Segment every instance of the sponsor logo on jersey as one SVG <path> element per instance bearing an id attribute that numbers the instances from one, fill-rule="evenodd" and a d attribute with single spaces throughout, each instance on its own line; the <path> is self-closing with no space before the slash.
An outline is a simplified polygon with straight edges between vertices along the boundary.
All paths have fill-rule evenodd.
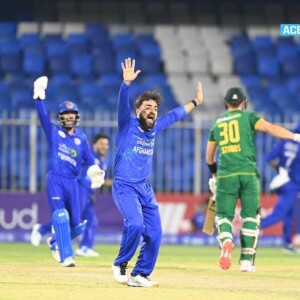
<path id="1" fill-rule="evenodd" d="M 58 133 L 62 138 L 66 138 L 66 135 L 63 131 L 59 130 Z"/>
<path id="2" fill-rule="evenodd" d="M 74 138 L 74 141 L 76 145 L 80 145 L 81 144 L 81 140 L 78 138 Z"/>
<path id="3" fill-rule="evenodd" d="M 153 149 L 147 149 L 140 147 L 136 146 L 133 148 L 133 152 L 134 152 L 145 155 L 149 155 L 149 156 L 153 155 Z"/>
<path id="4" fill-rule="evenodd" d="M 77 157 L 78 154 L 76 150 L 75 149 L 71 149 L 71 156 L 73 157 Z"/>
<path id="5" fill-rule="evenodd" d="M 76 160 L 67 155 L 64 154 L 60 152 L 58 152 L 58 156 L 61 160 L 66 161 L 70 163 L 75 167 L 77 166 L 77 164 Z M 77 153 L 76 154 L 77 156 Z"/>
<path id="6" fill-rule="evenodd" d="M 239 114 L 233 114 L 235 115 L 228 116 L 221 118 L 217 119 L 217 121 L 215 122 L 219 123 L 225 121 L 226 121 L 237 118 L 241 117 L 241 113 L 237 113 Z"/>

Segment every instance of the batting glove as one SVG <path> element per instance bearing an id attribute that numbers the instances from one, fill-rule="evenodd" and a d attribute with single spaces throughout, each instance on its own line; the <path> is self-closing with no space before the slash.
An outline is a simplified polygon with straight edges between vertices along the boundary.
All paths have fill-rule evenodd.
<path id="1" fill-rule="evenodd" d="M 215 195 L 216 193 L 217 184 L 217 180 L 216 177 L 213 177 L 209 179 L 209 187 L 211 192 Z"/>
<path id="2" fill-rule="evenodd" d="M 100 169 L 98 165 L 93 165 L 89 167 L 87 171 L 87 174 L 91 181 L 91 188 L 95 189 L 96 188 L 100 188 L 104 183 L 105 172 L 104 171 Z"/>
<path id="3" fill-rule="evenodd" d="M 34 83 L 34 86 L 33 99 L 38 99 L 44 100 L 45 98 L 45 91 L 47 87 L 48 82 L 48 78 L 45 76 L 41 76 L 43 77 L 39 77 Z"/>

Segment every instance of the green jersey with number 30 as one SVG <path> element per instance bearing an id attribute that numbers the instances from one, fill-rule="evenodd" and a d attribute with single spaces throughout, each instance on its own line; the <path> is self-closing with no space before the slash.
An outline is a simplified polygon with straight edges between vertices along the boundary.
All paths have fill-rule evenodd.
<path id="1" fill-rule="evenodd" d="M 228 111 L 220 118 L 215 121 L 210 130 L 209 138 L 209 142 L 216 143 L 219 152 L 218 171 L 218 176 L 235 175 L 239 175 L 251 173 L 258 173 L 256 165 L 255 129 L 256 124 L 262 119 L 260 116 L 253 112 L 249 112 L 238 109 Z"/>

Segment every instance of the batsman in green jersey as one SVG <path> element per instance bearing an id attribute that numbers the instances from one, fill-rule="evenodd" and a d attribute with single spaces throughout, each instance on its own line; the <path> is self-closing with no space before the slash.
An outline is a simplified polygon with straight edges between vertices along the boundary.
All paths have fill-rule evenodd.
<path id="1" fill-rule="evenodd" d="M 240 270 L 246 272 L 255 271 L 254 264 L 254 259 L 259 231 L 260 215 L 259 217 L 260 195 L 259 173 L 256 164 L 255 131 L 262 131 L 278 138 L 294 140 L 300 143 L 300 135 L 289 131 L 280 126 L 268 122 L 254 112 L 246 111 L 247 103 L 247 99 L 241 88 L 229 88 L 224 99 L 226 113 L 215 121 L 210 130 L 209 139 L 206 152 L 206 161 L 210 170 L 213 175 L 209 182 L 211 190 L 215 194 L 216 204 L 216 216 L 215 221 L 218 232 L 218 239 L 221 249 L 221 253 L 219 262 L 221 269 L 229 269 L 231 265 L 231 254 L 234 248 L 232 229 L 232 221 L 234 217 L 237 200 L 240 199 L 241 205 L 242 228 L 240 233 L 241 245 Z M 218 166 L 215 160 L 217 150 L 219 154 Z"/>

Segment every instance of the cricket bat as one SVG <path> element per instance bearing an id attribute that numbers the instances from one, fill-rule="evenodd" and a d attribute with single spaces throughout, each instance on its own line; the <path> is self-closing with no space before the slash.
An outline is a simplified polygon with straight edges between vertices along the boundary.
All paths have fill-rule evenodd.
<path id="1" fill-rule="evenodd" d="M 202 229 L 203 233 L 207 234 L 208 235 L 213 235 L 214 231 L 214 220 L 216 213 L 216 207 L 215 200 L 214 200 L 211 198 L 210 197 L 208 204 L 206 213 L 205 222 Z"/>

